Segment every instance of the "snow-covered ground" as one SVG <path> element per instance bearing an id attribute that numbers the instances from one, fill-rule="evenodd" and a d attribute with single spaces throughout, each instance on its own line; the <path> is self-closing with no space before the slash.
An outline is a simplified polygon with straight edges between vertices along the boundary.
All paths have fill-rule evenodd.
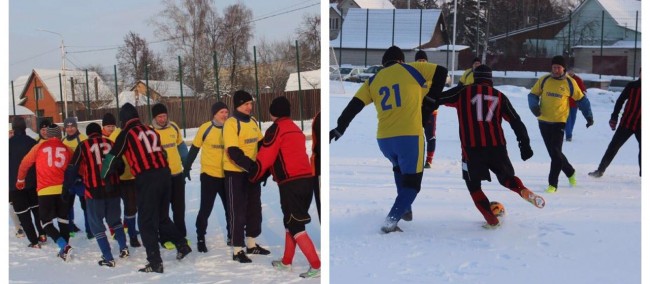
<path id="1" fill-rule="evenodd" d="M 283 217 L 280 207 L 278 185 L 270 179 L 262 191 L 262 204 L 263 214 L 262 233 L 257 242 L 270 250 L 272 255 L 267 256 L 251 255 L 253 262 L 249 264 L 241 264 L 233 261 L 231 248 L 225 244 L 225 222 L 224 211 L 218 197 L 210 217 L 206 239 L 209 252 L 204 254 L 196 251 L 196 229 L 195 224 L 200 202 L 200 153 L 193 165 L 192 180 L 186 183 L 186 223 L 188 236 L 193 252 L 180 262 L 175 259 L 176 251 L 161 250 L 164 266 L 164 274 L 136 272 L 147 262 L 144 248 L 130 248 L 131 256 L 126 260 L 117 259 L 118 250 L 116 241 L 110 241 L 117 264 L 115 268 L 100 267 L 96 264 L 101 255 L 95 240 L 86 240 L 85 233 L 79 234 L 70 241 L 74 249 L 72 261 L 66 263 L 55 256 L 59 249 L 49 238 L 47 244 L 41 250 L 27 248 L 28 242 L 25 238 L 15 238 L 13 225 L 9 222 L 8 262 L 10 283 L 87 283 L 91 282 L 132 283 L 155 282 L 176 283 L 320 283 L 318 279 L 302 279 L 297 275 L 308 270 L 310 265 L 297 247 L 292 272 L 276 271 L 271 265 L 271 260 L 282 258 L 285 232 L 282 222 Z M 309 212 L 313 221 L 306 228 L 320 254 L 321 246 L 321 232 L 315 204 L 313 202 Z M 76 223 L 83 229 L 83 213 L 77 201 L 75 207 Z M 186 141 L 191 141 L 198 129 L 188 129 Z M 305 132 L 308 137 L 311 133 L 311 121 L 304 121 Z M 271 123 L 262 123 L 262 130 L 265 131 Z M 311 140 L 306 146 L 311 155 Z"/>
<path id="2" fill-rule="evenodd" d="M 436 152 L 432 169 L 425 169 L 422 189 L 413 206 L 414 218 L 412 222 L 399 222 L 404 233 L 379 234 L 379 228 L 396 195 L 390 163 L 383 157 L 376 143 L 376 112 L 372 106 L 366 107 L 352 122 L 342 138 L 330 145 L 330 283 L 639 283 L 641 279 L 641 180 L 637 163 L 638 144 L 633 137 L 622 147 L 603 177 L 599 179 L 589 177 L 586 173 L 595 170 L 613 134 L 607 124 L 617 95 L 597 88 L 587 90 L 596 122 L 590 129 L 585 128 L 585 120 L 579 111 L 572 142 L 564 142 L 564 153 L 576 169 L 578 186 L 570 188 L 566 177 L 561 173 L 558 193 L 545 194 L 550 161 L 542 140 L 536 120 L 527 107 L 528 88 L 512 86 L 497 86 L 511 101 L 526 125 L 535 157 L 525 162 L 520 159 L 515 137 L 508 123 L 504 124 L 509 153 L 517 174 L 527 187 L 543 196 L 547 203 L 545 208 L 537 209 L 512 192 L 499 185 L 493 174 L 493 182 L 483 182 L 483 188 L 488 198 L 504 203 L 507 213 L 502 226 L 496 230 L 485 230 L 480 226 L 485 222 L 474 205 L 461 177 L 460 146 L 455 109 L 441 107 L 438 115 Z M 330 127 L 336 127 L 336 119 L 361 84 L 334 82 L 330 84 Z"/>

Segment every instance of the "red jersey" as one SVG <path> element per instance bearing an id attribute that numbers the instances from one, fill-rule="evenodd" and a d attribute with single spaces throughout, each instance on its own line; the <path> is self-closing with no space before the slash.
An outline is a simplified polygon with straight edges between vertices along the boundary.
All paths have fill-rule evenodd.
<path id="1" fill-rule="evenodd" d="M 612 119 L 617 119 L 624 102 L 626 101 L 624 111 L 620 123 L 620 127 L 624 127 L 633 131 L 641 128 L 641 79 L 628 83 L 617 100 L 612 115 Z"/>
<path id="2" fill-rule="evenodd" d="M 101 177 L 102 162 L 105 156 L 113 148 L 113 142 L 107 138 L 97 134 L 93 134 L 78 145 L 72 157 L 70 165 L 73 167 L 79 167 L 79 172 L 81 175 L 86 189 L 85 198 L 103 198 L 118 197 L 119 193 L 115 190 L 108 193 L 104 190 L 106 183 Z M 116 173 L 110 176 L 112 184 L 119 184 L 119 177 Z"/>
<path id="3" fill-rule="evenodd" d="M 166 160 L 164 150 L 161 145 L 161 140 L 159 134 L 152 128 L 142 124 L 137 117 L 128 121 L 123 131 L 117 137 L 113 149 L 109 152 L 117 158 L 119 158 L 123 155 L 125 156 L 131 169 L 132 174 L 136 176 L 142 172 L 148 170 L 168 167 L 167 158 Z"/>
<path id="4" fill-rule="evenodd" d="M 23 159 L 20 165 L 18 173 L 18 180 L 22 180 L 26 177 L 27 172 L 32 166 L 36 166 L 37 191 L 39 196 L 48 195 L 61 194 L 65 171 L 72 155 L 68 147 L 62 143 L 58 138 L 51 138 L 39 144 L 35 145 Z"/>

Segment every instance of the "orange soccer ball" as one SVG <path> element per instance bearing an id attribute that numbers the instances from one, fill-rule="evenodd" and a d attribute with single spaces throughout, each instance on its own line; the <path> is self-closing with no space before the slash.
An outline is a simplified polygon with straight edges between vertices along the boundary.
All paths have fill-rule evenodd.
<path id="1" fill-rule="evenodd" d="M 498 217 L 505 215 L 505 208 L 501 203 L 496 201 L 492 201 L 491 203 L 490 201 L 490 208 L 494 215 Z"/>

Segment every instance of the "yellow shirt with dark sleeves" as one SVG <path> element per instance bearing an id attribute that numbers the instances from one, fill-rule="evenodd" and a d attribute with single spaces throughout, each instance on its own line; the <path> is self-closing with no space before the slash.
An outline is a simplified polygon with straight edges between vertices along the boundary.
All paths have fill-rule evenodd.
<path id="1" fill-rule="evenodd" d="M 215 126 L 212 121 L 208 121 L 200 126 L 193 141 L 193 146 L 201 149 L 201 172 L 213 177 L 224 178 L 224 150 L 223 127 Z M 207 135 L 204 134 L 210 129 Z"/>
<path id="2" fill-rule="evenodd" d="M 263 139 L 263 135 L 257 124 L 256 120 L 251 118 L 248 122 L 239 121 L 240 126 L 239 135 L 238 134 L 237 118 L 233 117 L 229 117 L 224 124 L 223 136 L 224 138 L 224 147 L 226 151 L 230 147 L 239 147 L 245 155 L 255 162 L 258 150 L 258 142 Z M 227 156 L 224 159 L 224 170 L 238 172 L 243 172 L 243 170 L 231 161 Z"/>
<path id="3" fill-rule="evenodd" d="M 366 104 L 374 103 L 377 113 L 378 122 L 377 139 L 401 136 L 419 136 L 423 135 L 421 106 L 423 99 L 430 87 L 426 82 L 429 78 L 433 78 L 437 65 L 425 62 L 414 62 L 407 64 L 395 64 L 383 69 L 370 80 L 366 80 L 354 96 Z M 424 80 L 420 83 L 413 74 L 407 70 L 408 66 L 412 67 Z"/>
<path id="4" fill-rule="evenodd" d="M 121 180 L 133 180 L 136 178 L 132 175 L 130 167 L 127 160 L 126 159 L 125 155 L 123 155 L 122 158 L 124 165 L 124 173 L 118 178 Z M 106 137 L 113 142 L 115 142 L 117 137 L 121 131 L 121 128 L 116 127 L 109 137 Z"/>
<path id="5" fill-rule="evenodd" d="M 169 121 L 165 127 L 161 128 L 153 127 L 155 131 L 159 134 L 161 141 L 160 140 L 161 145 L 166 152 L 167 160 L 168 161 L 170 170 L 172 175 L 176 175 L 182 173 L 183 169 L 180 154 L 177 147 L 184 142 L 183 140 L 178 127 L 173 121 Z"/>
<path id="6" fill-rule="evenodd" d="M 69 140 L 68 139 L 64 137 L 62 140 L 63 144 L 67 146 L 71 151 L 72 152 L 74 152 L 79 143 L 86 140 L 87 138 L 88 137 L 84 134 L 80 133 L 78 135 L 78 139 L 76 138 Z"/>
<path id="7" fill-rule="evenodd" d="M 473 68 L 469 68 L 468 70 L 467 68 L 459 80 L 459 82 L 466 86 L 470 85 L 474 83 L 474 76 Z"/>
<path id="8" fill-rule="evenodd" d="M 541 121 L 552 122 L 566 122 L 569 114 L 569 97 L 573 98 L 576 102 L 584 97 L 584 95 L 575 80 L 567 76 L 563 76 L 559 78 L 554 78 L 549 75 L 542 76 L 535 84 L 531 90 L 531 94 L 538 96 L 540 99 L 540 106 L 541 114 L 537 119 Z M 568 84 L 572 84 L 573 91 L 571 94 L 571 88 Z M 543 89 L 542 88 L 542 82 L 544 82 Z"/>

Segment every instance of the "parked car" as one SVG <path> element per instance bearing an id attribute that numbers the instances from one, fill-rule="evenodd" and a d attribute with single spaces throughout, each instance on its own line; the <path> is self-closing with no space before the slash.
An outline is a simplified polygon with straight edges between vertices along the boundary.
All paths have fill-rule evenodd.
<path id="1" fill-rule="evenodd" d="M 622 92 L 625 87 L 630 81 L 628 80 L 616 79 L 612 79 L 609 85 L 608 90 L 608 91 L 613 92 L 619 93 Z"/>
<path id="2" fill-rule="evenodd" d="M 361 73 L 357 76 L 355 81 L 360 82 L 364 82 L 371 77 L 378 73 L 383 67 L 384 66 L 378 65 L 374 65 L 367 68 Z"/>

